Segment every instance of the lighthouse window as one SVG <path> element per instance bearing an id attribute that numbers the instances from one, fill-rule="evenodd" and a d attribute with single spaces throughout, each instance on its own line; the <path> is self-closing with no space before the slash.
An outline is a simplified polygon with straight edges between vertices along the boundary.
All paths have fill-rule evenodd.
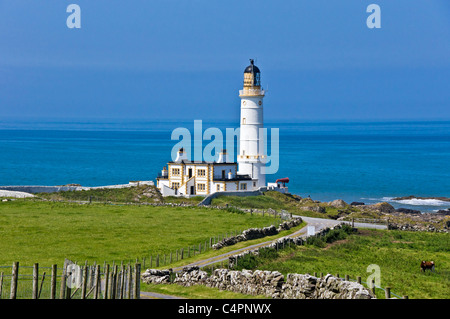
<path id="1" fill-rule="evenodd" d="M 247 190 L 247 184 L 240 184 L 240 190 Z"/>
<path id="2" fill-rule="evenodd" d="M 246 118 L 242 118 L 242 124 L 246 124 Z"/>
<path id="3" fill-rule="evenodd" d="M 178 168 L 173 168 L 172 171 L 172 175 L 180 175 L 180 169 Z"/>
<path id="4" fill-rule="evenodd" d="M 204 184 L 199 184 L 201 183 L 197 184 L 197 190 L 200 191 L 205 191 L 206 187 L 206 185 Z"/>

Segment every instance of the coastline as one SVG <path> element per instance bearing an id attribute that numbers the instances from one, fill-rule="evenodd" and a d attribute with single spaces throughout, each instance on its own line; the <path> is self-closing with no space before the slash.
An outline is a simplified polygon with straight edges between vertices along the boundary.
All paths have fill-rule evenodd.
<path id="1" fill-rule="evenodd" d="M 359 205 L 369 206 L 381 203 L 388 203 L 399 212 L 414 213 L 441 213 L 445 211 L 450 211 L 450 198 L 441 196 L 436 197 L 432 196 L 427 197 L 423 196 L 407 195 L 409 196 L 393 197 L 369 198 L 362 198 L 358 201 L 350 202 Z M 51 193 L 63 191 L 76 191 L 100 189 L 126 188 L 141 185 L 154 185 L 153 181 L 131 181 L 127 184 L 122 184 L 98 186 L 89 187 L 76 184 L 58 185 L 53 186 L 43 185 L 14 185 L 0 186 L 0 198 L 4 197 L 11 198 L 19 198 L 34 197 L 34 193 Z M 345 202 L 342 198 L 336 198 L 331 201 L 342 200 Z M 329 202 L 321 200 L 320 202 Z M 300 196 L 299 194 L 293 194 Z"/>

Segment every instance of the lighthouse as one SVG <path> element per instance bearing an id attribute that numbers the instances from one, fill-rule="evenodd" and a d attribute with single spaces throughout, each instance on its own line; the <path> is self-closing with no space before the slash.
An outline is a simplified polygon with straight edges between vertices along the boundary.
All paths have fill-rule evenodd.
<path id="1" fill-rule="evenodd" d="M 266 93 L 261 86 L 261 74 L 259 68 L 254 64 L 254 60 L 250 58 L 250 65 L 244 69 L 244 78 L 243 89 L 238 92 L 241 99 L 240 118 L 240 146 L 239 153 L 237 157 L 239 175 L 249 175 L 253 182 L 253 190 L 265 186 L 266 182 L 265 176 L 263 168 L 265 164 L 263 161 L 266 157 L 264 145 L 263 124 L 263 99 Z"/>

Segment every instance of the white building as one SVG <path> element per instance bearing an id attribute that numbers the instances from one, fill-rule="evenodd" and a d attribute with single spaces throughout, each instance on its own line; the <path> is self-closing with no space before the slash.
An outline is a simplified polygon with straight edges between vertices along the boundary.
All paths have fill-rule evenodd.
<path id="1" fill-rule="evenodd" d="M 189 196 L 208 195 L 216 192 L 227 191 L 245 191 L 256 190 L 266 185 L 266 180 L 261 168 L 265 165 L 262 161 L 266 156 L 263 141 L 264 136 L 260 130 L 263 126 L 263 100 L 265 93 L 261 86 L 260 71 L 254 64 L 254 60 L 250 60 L 251 64 L 244 70 L 244 80 L 243 89 L 238 92 L 241 99 L 240 138 L 240 147 L 236 162 L 232 159 L 227 159 L 226 149 L 221 152 L 217 161 L 212 163 L 190 161 L 187 157 L 184 149 L 179 150 L 175 161 L 169 162 L 157 179 L 157 186 L 163 196 Z"/>

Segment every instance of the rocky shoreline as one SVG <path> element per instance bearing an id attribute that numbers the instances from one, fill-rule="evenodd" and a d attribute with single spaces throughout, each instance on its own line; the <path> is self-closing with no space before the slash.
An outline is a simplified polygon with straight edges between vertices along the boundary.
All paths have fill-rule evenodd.
<path id="1" fill-rule="evenodd" d="M 420 200 L 438 200 L 443 201 L 450 202 L 450 198 L 446 197 L 423 197 L 412 195 L 408 195 L 410 196 L 396 197 L 392 199 L 396 201 L 405 200 L 417 199 Z"/>
<path id="2" fill-rule="evenodd" d="M 349 205 L 351 211 L 347 210 L 349 213 L 337 219 L 340 220 L 348 220 L 367 217 L 371 218 L 375 218 L 386 221 L 389 225 L 389 229 L 393 229 L 415 231 L 442 232 L 450 232 L 450 209 L 443 209 L 432 213 L 406 208 L 395 208 L 390 204 L 386 202 L 382 202 L 376 204 L 366 205 L 363 203 L 358 203 L 355 205 Z"/>

